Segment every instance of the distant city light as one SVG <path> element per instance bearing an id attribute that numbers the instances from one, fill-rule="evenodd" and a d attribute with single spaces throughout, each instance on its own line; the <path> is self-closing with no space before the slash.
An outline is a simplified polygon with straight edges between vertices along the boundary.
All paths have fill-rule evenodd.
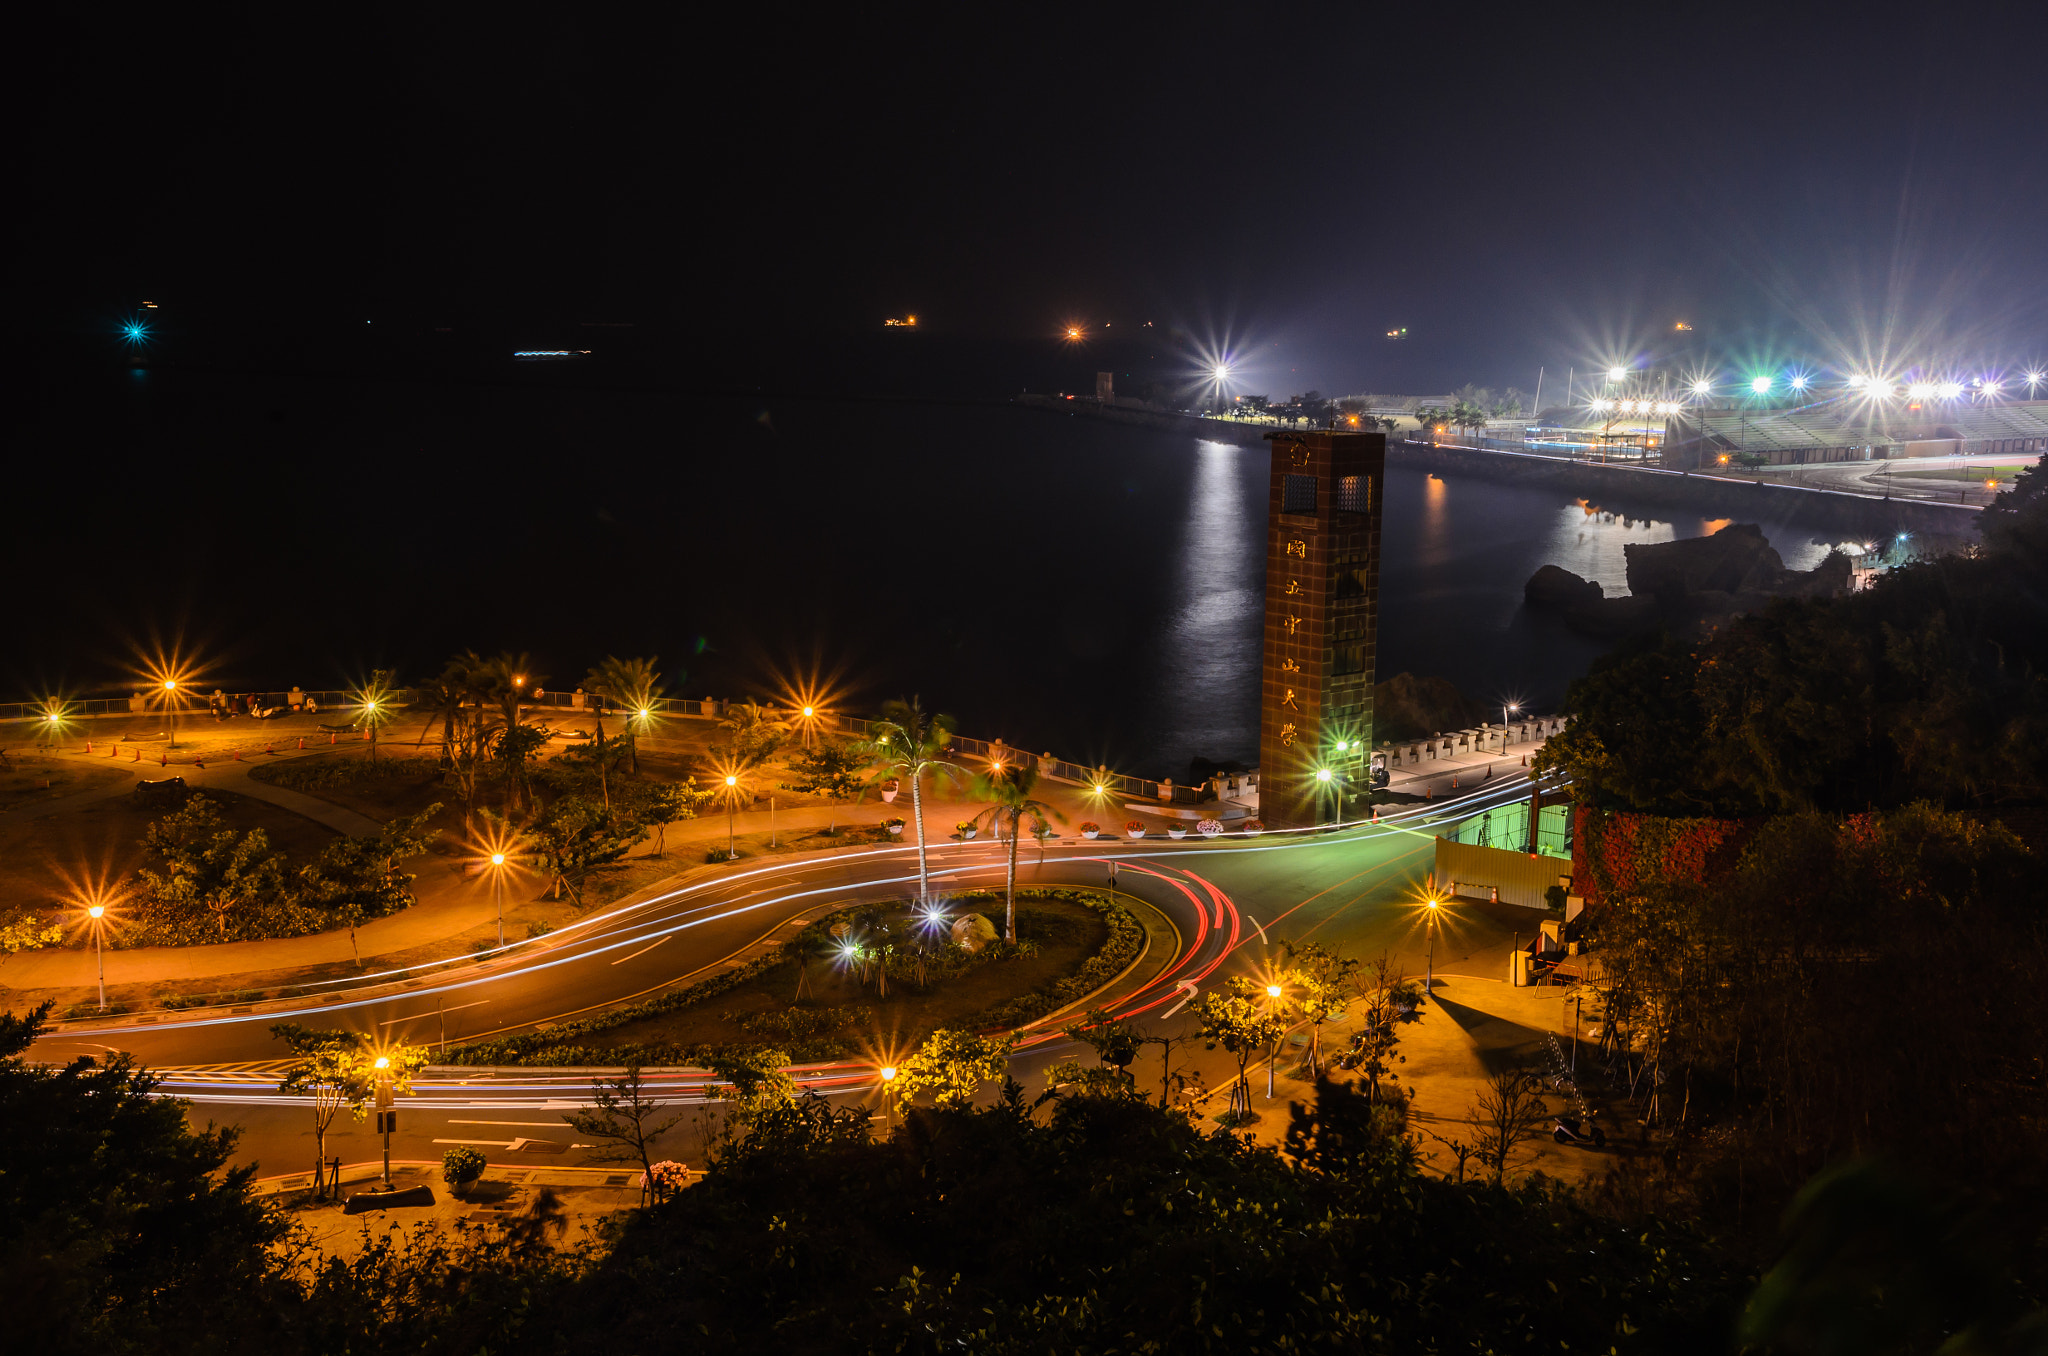
<path id="1" fill-rule="evenodd" d="M 1227 380 L 1231 374 L 1231 370 L 1228 365 L 1218 365 L 1213 370 L 1213 376 L 1216 381 L 1221 382 Z"/>
<path id="2" fill-rule="evenodd" d="M 1068 326 L 1065 331 L 1065 336 L 1068 341 L 1077 341 L 1081 339 L 1082 335 L 1082 329 L 1078 326 Z"/>
<path id="3" fill-rule="evenodd" d="M 1769 392 L 1773 384 L 1772 379 L 1767 376 L 1760 376 L 1752 379 L 1750 386 L 1752 392 L 1761 395 Z"/>

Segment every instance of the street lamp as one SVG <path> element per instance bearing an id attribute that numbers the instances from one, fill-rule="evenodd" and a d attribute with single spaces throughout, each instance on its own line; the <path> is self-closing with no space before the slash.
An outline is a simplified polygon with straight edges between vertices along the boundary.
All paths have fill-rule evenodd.
<path id="1" fill-rule="evenodd" d="M 728 860 L 737 859 L 734 826 L 734 817 L 736 804 L 738 779 L 736 775 L 729 774 L 723 779 L 727 790 L 729 839 L 728 850 Z"/>
<path id="2" fill-rule="evenodd" d="M 1269 1070 L 1267 1099 L 1271 1100 L 1275 1096 L 1274 1084 L 1278 1042 L 1284 1037 L 1285 1032 L 1277 1032 L 1269 1051 Z M 1276 983 L 1266 986 L 1266 993 L 1271 1003 L 1278 1009 L 1283 992 L 1282 986 Z"/>
<path id="3" fill-rule="evenodd" d="M 90 918 L 95 940 L 96 959 L 98 968 L 99 1011 L 106 1012 L 103 948 L 103 918 L 105 910 L 103 905 L 95 904 L 88 907 L 87 912 Z"/>
<path id="4" fill-rule="evenodd" d="M 175 679 L 167 679 L 162 683 L 167 696 L 165 700 L 169 713 L 170 750 L 176 751 L 176 690 L 177 684 Z"/>
<path id="5" fill-rule="evenodd" d="M 379 1055 L 374 1062 L 376 1085 L 375 1106 L 383 1139 L 383 1189 L 389 1192 L 392 1188 L 390 1165 L 390 1142 L 394 1119 L 391 1076 L 388 1057 Z"/>
<path id="6" fill-rule="evenodd" d="M 493 868 L 494 902 L 496 911 L 498 947 L 502 949 L 505 945 L 502 902 L 502 890 L 503 870 L 506 860 L 506 854 L 498 852 L 492 854 L 490 860 Z"/>
<path id="7" fill-rule="evenodd" d="M 1433 993 L 1433 950 L 1434 934 L 1437 924 L 1440 899 L 1432 892 L 1425 900 L 1427 910 L 1426 919 L 1427 948 L 1425 994 Z"/>

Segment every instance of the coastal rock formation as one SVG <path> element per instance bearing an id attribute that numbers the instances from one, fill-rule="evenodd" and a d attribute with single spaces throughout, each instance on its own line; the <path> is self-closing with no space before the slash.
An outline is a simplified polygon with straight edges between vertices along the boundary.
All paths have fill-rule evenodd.
<path id="1" fill-rule="evenodd" d="M 1553 565 L 1541 567 L 1525 586 L 1525 599 L 1531 606 L 1559 611 L 1574 628 L 1607 639 L 1661 628 L 1707 630 L 1723 618 L 1757 610 L 1776 598 L 1818 598 L 1832 596 L 1848 588 L 1852 574 L 1847 556 L 1832 550 L 1813 571 L 1789 571 L 1756 524 L 1732 524 L 1707 537 L 1624 547 L 1629 595 L 1607 598 L 1599 585 Z"/>

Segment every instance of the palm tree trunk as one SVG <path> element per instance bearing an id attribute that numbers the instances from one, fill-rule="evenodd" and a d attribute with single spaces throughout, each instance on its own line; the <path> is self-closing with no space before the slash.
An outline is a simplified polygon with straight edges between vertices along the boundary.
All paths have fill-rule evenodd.
<path id="1" fill-rule="evenodd" d="M 921 805 L 921 767 L 914 767 L 912 771 L 913 817 L 916 829 L 919 879 L 919 904 L 928 903 L 930 898 L 925 831 Z"/>
<path id="2" fill-rule="evenodd" d="M 604 805 L 608 815 L 610 811 L 607 770 L 605 761 L 604 738 L 601 714 L 594 714 L 593 719 L 596 734 L 595 749 Z"/>
<path id="3" fill-rule="evenodd" d="M 1006 897 L 1006 942 L 1012 945 L 1016 944 L 1015 913 L 1015 896 L 1018 843 L 1020 825 L 1019 816 L 1012 815 L 1010 827 L 1010 841 L 1007 860 Z"/>

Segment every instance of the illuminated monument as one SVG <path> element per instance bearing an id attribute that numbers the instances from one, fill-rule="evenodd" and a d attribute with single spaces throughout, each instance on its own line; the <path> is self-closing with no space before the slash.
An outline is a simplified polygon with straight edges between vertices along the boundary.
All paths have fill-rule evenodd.
<path id="1" fill-rule="evenodd" d="M 1363 793 L 1372 734 L 1378 580 L 1385 455 L 1385 435 L 1331 431 L 1272 434 L 1260 737 L 1260 815 L 1271 828 L 1299 827 L 1332 821 L 1348 798 Z"/>

